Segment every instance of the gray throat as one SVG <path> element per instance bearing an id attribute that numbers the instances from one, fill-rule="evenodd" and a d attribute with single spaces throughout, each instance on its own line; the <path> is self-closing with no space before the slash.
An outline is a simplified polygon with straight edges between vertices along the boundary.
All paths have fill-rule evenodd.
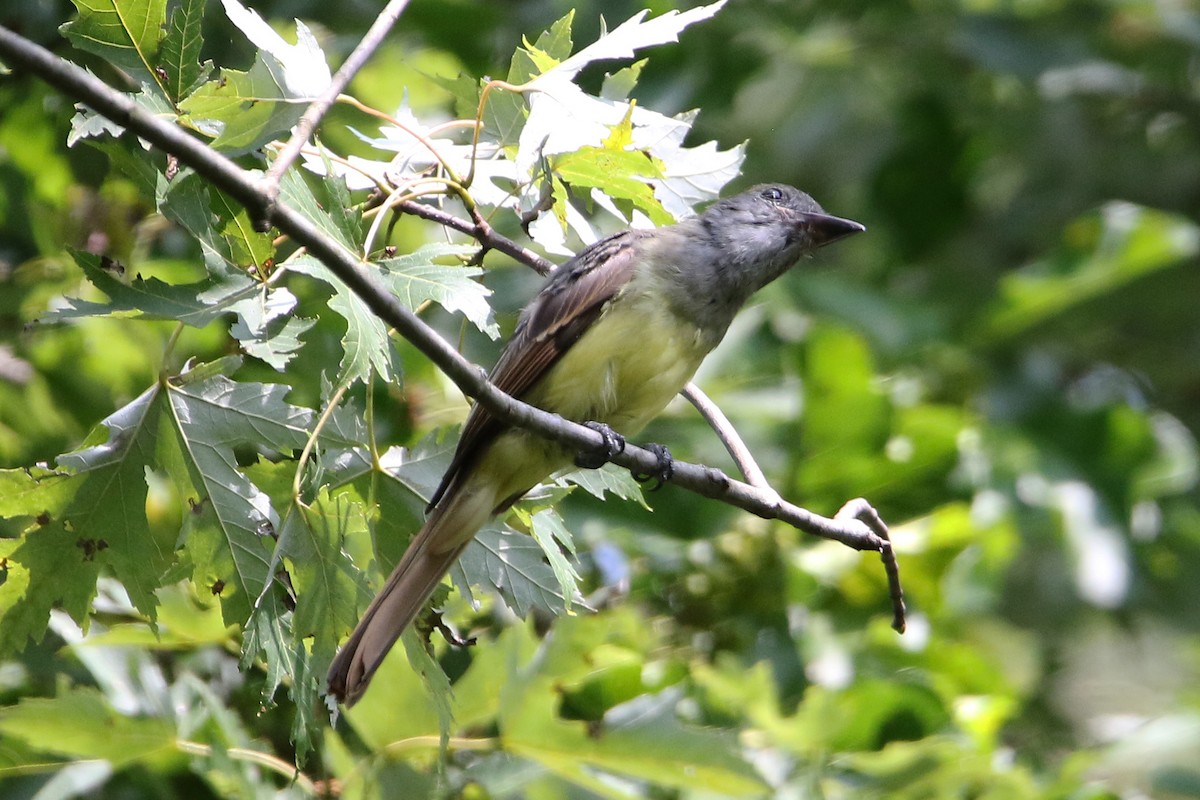
<path id="1" fill-rule="evenodd" d="M 646 242 L 648 259 L 655 264 L 650 272 L 672 311 L 714 338 L 714 345 L 723 335 L 737 313 L 754 293 L 787 271 L 797 260 L 799 252 L 762 251 L 748 243 L 729 240 L 718 226 L 713 226 L 702 216 L 689 219 L 670 227 L 661 229 Z"/>

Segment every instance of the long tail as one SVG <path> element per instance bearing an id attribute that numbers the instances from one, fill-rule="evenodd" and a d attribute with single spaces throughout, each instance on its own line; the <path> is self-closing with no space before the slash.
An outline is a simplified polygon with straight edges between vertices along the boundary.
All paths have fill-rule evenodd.
<path id="1" fill-rule="evenodd" d="M 332 663 L 327 678 L 330 693 L 346 704 L 353 705 L 365 691 L 374 673 L 390 649 L 421 610 L 429 597 L 470 540 L 489 515 L 485 509 L 482 520 L 452 498 L 436 509 L 414 539 L 382 589 L 367 609 L 350 637 Z"/>

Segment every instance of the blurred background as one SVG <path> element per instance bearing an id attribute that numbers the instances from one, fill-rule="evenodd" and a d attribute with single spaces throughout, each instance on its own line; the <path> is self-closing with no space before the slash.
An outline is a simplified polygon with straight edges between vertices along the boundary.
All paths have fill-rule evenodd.
<path id="1" fill-rule="evenodd" d="M 696 722 L 743 731 L 743 743 L 788 753 L 790 797 L 1200 797 L 1200 505 L 1196 438 L 1200 420 L 1200 5 L 1192 0 L 990 0 L 832 3 L 733 0 L 714 18 L 650 53 L 636 96 L 642 105 L 668 113 L 700 109 L 693 142 L 749 143 L 743 177 L 729 191 L 767 180 L 796 184 L 833 213 L 864 222 L 869 232 L 837 245 L 762 292 L 697 379 L 732 418 L 777 488 L 790 500 L 827 515 L 853 496 L 868 497 L 892 527 L 912 614 L 909 633 L 894 635 L 879 561 L 752 519 L 670 487 L 648 497 L 655 511 L 572 495 L 564 512 L 581 542 L 584 573 L 597 585 L 614 576 L 630 585 L 624 605 L 657 634 L 653 657 L 681 666 Z M 114 249 L 135 247 L 144 207 L 92 149 L 64 147 L 72 105 L 25 75 L 0 79 L 0 466 L 30 465 L 76 446 L 92 426 L 154 379 L 163 328 L 100 323 L 29 333 L 22 326 L 80 277 L 64 267 L 62 246 L 104 237 Z M 531 39 L 573 7 L 577 44 L 646 7 L 659 14 L 673 3 L 413 0 L 398 29 L 350 90 L 363 101 L 393 110 L 404 92 L 418 114 L 446 110 L 450 97 L 424 76 L 502 75 L 523 34 Z M 337 65 L 377 13 L 377 2 L 252 2 L 271 21 L 306 20 Z M 677 403 L 642 438 L 733 472 L 718 442 L 686 404 Z M 440 423 L 444 403 L 419 396 L 429 368 L 413 365 L 406 389 L 392 392 L 392 441 L 405 444 Z M 0 12 L 4 23 L 66 54 L 55 28 L 73 14 L 68 3 L 42 2 Z M 487 279 L 509 328 L 537 279 L 497 258 Z M 253 55 L 214 6 L 207 15 L 207 58 L 244 69 Z M 192 354 L 221 354 L 228 337 L 219 329 L 188 334 Z M 488 344 L 469 340 L 468 353 L 487 363 Z M 29 688 L 0 685 L 0 698 L 10 701 Z M 336 363 L 337 330 L 323 356 Z M 333 122 L 363 120 L 339 110 Z M 599 86 L 602 68 L 581 81 Z"/>

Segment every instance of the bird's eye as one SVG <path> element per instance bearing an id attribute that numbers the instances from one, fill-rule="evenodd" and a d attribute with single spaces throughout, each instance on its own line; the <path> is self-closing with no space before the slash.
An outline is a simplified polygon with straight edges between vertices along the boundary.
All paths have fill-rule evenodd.
<path id="1" fill-rule="evenodd" d="M 773 187 L 765 189 L 762 193 L 762 197 L 773 203 L 777 203 L 783 199 L 783 193 L 779 188 Z"/>

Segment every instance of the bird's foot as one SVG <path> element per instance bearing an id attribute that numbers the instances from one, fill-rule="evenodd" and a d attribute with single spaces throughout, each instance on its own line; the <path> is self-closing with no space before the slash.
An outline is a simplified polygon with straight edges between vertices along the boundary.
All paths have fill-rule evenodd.
<path id="1" fill-rule="evenodd" d="M 602 445 L 595 449 L 580 451 L 575 458 L 575 465 L 582 468 L 595 469 L 602 466 L 624 450 L 626 445 L 625 439 L 608 425 L 598 422 L 588 421 L 581 423 L 586 427 L 600 434 L 603 439 Z"/>
<path id="2" fill-rule="evenodd" d="M 646 473 L 632 473 L 632 477 L 638 482 L 643 483 L 653 479 L 655 483 L 648 491 L 656 491 L 663 486 L 665 482 L 670 480 L 674 472 L 674 464 L 672 456 L 666 446 L 654 443 L 645 445 L 645 448 L 651 451 L 656 456 L 657 464 L 653 471 Z"/>

